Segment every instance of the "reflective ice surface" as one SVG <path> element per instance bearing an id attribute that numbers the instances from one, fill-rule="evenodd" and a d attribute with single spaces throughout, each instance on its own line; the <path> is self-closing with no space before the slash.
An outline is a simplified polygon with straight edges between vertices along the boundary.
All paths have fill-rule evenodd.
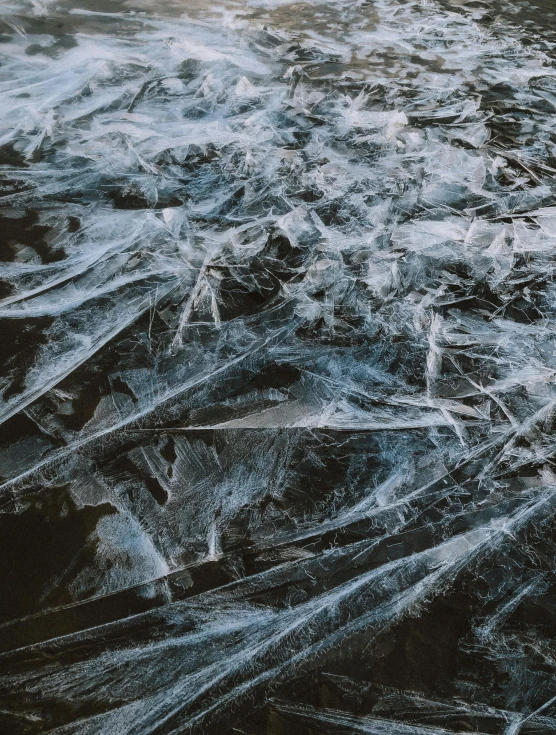
<path id="1" fill-rule="evenodd" d="M 556 590 L 554 577 L 556 489 L 556 286 L 556 75 L 549 14 L 543 34 L 532 28 L 528 6 L 501 8 L 479 2 L 356 1 L 146 2 L 8 0 L 0 6 L 0 309 L 2 356 L 0 426 L 0 732 L 135 735 L 180 733 L 437 735 L 464 731 L 508 735 L 556 732 Z"/>

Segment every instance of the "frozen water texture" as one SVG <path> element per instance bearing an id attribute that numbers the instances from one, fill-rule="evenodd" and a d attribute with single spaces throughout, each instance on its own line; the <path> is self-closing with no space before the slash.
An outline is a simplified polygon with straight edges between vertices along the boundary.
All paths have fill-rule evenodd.
<path id="1" fill-rule="evenodd" d="M 0 239 L 3 358 L 0 416 L 0 584 L 0 731 L 127 735 L 197 732 L 439 735 L 467 731 L 508 735 L 556 732 L 555 556 L 556 292 L 556 75 L 550 43 L 526 36 L 500 19 L 487 23 L 478 4 L 456 10 L 432 2 L 259 0 L 211 4 L 89 3 L 9 0 L 0 7 Z"/>

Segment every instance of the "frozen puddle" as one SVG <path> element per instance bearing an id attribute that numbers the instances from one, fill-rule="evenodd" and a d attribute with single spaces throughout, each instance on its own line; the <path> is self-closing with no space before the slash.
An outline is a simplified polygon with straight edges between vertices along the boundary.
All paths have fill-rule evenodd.
<path id="1" fill-rule="evenodd" d="M 438 735 L 466 731 L 509 735 L 556 732 L 554 633 L 556 350 L 554 273 L 556 266 L 556 80 L 547 45 L 485 20 L 479 6 L 455 13 L 431 2 L 285 2 L 182 4 L 34 2 L 5 2 L 0 9 L 0 310 L 2 345 L 0 576 L 0 732 L 121 735 L 198 732 Z"/>

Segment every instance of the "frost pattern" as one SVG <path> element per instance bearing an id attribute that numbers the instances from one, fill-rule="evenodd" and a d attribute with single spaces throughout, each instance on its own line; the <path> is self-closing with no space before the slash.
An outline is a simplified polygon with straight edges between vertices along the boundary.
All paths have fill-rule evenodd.
<path id="1" fill-rule="evenodd" d="M 525 44 L 502 22 L 487 28 L 478 12 L 454 13 L 436 4 L 413 2 L 264 2 L 188 8 L 188 14 L 95 11 L 38 1 L 2 4 L 0 87 L 1 299 L 3 350 L 0 459 L 5 601 L 1 603 L 0 725 L 12 732 L 130 735 L 219 731 L 429 735 L 470 731 L 508 735 L 556 732 L 554 629 L 556 350 L 554 273 L 556 266 L 556 81 L 549 50 Z"/>

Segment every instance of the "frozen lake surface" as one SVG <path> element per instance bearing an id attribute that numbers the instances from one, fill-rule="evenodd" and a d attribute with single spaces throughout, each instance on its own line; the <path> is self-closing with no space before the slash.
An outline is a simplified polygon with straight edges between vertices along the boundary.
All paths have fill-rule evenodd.
<path id="1" fill-rule="evenodd" d="M 0 6 L 0 734 L 143 735 L 177 733 L 439 735 L 466 732 L 500 735 L 556 734 L 556 439 L 556 69 L 556 8 L 553 3 L 374 0 L 301 1 L 5 0 Z"/>

